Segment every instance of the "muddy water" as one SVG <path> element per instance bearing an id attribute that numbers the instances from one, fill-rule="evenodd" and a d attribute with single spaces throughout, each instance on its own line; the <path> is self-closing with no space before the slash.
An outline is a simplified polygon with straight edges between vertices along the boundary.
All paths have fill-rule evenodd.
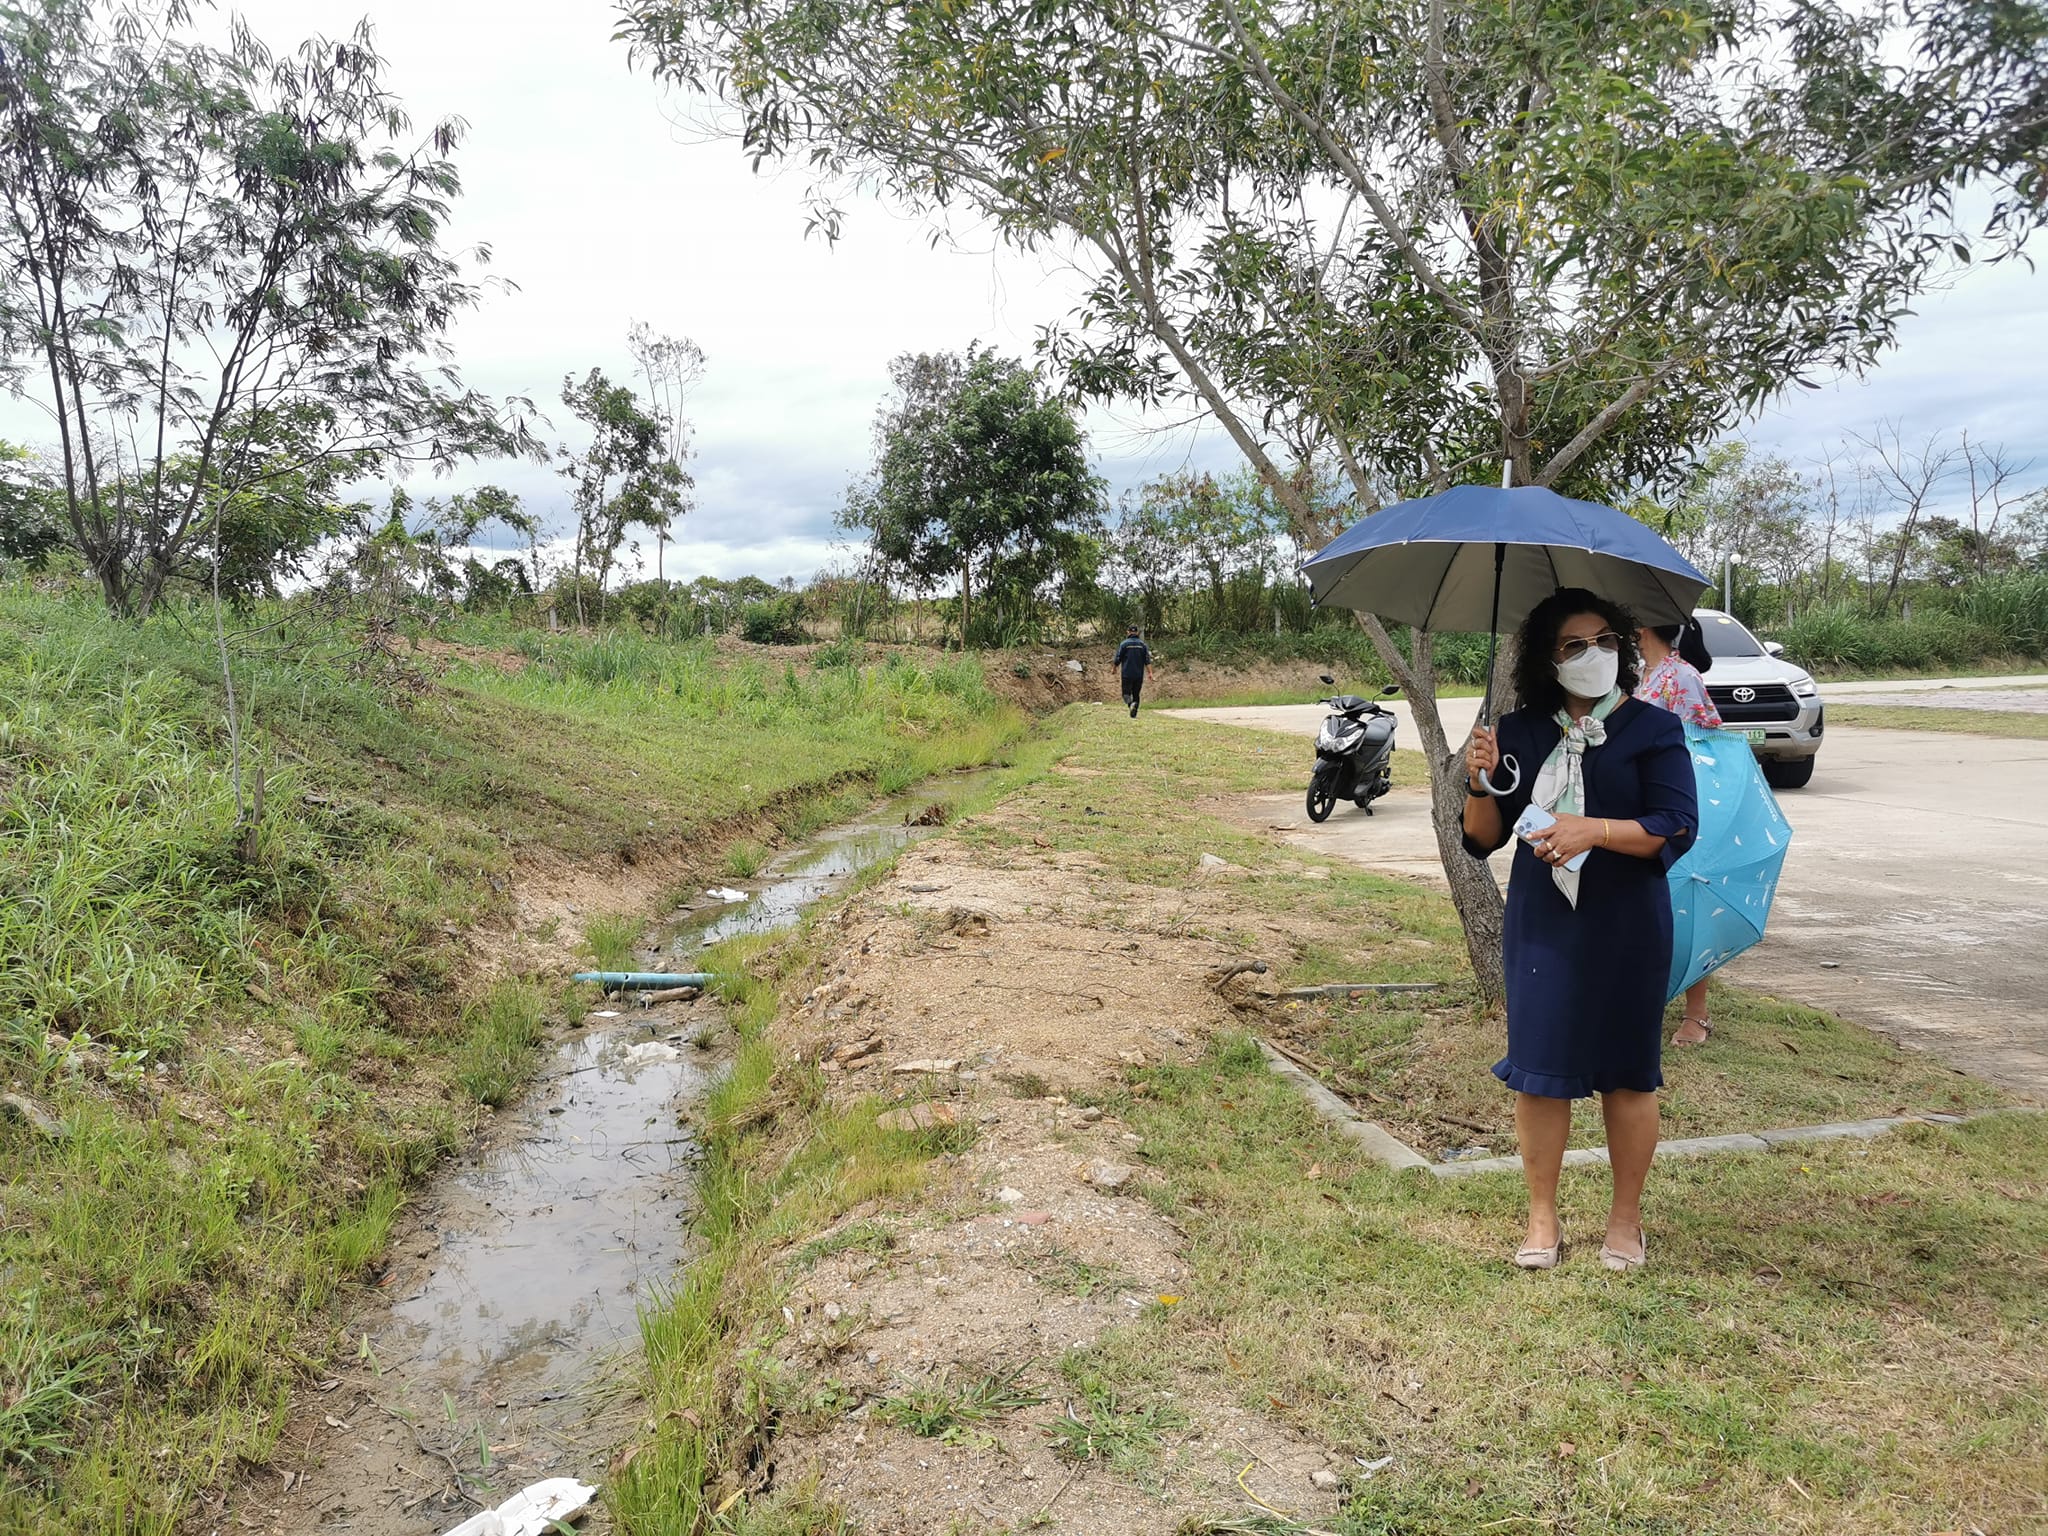
<path id="1" fill-rule="evenodd" d="M 794 926 L 810 906 L 842 885 L 848 877 L 888 856 L 935 829 L 912 824 L 934 807 L 944 810 L 988 776 L 984 773 L 950 775 L 886 800 L 861 819 L 824 832 L 766 865 L 752 882 L 734 882 L 729 888 L 750 892 L 748 901 L 728 904 L 708 894 L 673 917 L 654 954 L 674 969 L 686 969 L 699 950 L 736 937 L 777 932 Z"/>
<path id="2" fill-rule="evenodd" d="M 395 1233 L 378 1304 L 364 1309 L 349 1330 L 350 1357 L 318 1390 L 275 1458 L 278 1482 L 253 1481 L 195 1529 L 348 1532 L 360 1536 L 431 1536 L 544 1476 L 575 1475 L 600 1484 L 610 1451 L 631 1436 L 640 1413 L 633 1363 L 641 1304 L 688 1263 L 694 1145 L 684 1117 L 722 1067 L 720 1019 L 710 1000 L 643 1007 L 629 997 L 603 1002 L 560 1042 L 521 1103 L 499 1117 L 474 1155 L 413 1200 Z M 746 901 L 703 897 L 660 923 L 637 963 L 647 969 L 689 970 L 702 950 L 729 937 L 783 931 L 854 874 L 935 829 L 913 824 L 964 794 L 979 776 L 955 775 L 882 802 L 857 821 L 827 831 L 773 859 L 753 880 L 730 882 Z M 601 1511 L 583 1529 L 605 1530 Z"/>
<path id="3" fill-rule="evenodd" d="M 702 1095 L 712 1064 L 687 1043 L 663 1039 L 651 1013 L 647 1022 L 625 1017 L 560 1046 L 543 1077 L 546 1086 L 521 1105 L 497 1152 L 457 1176 L 442 1208 L 440 1250 L 418 1289 L 397 1302 L 387 1334 L 408 1359 L 429 1361 L 503 1394 L 566 1385 L 596 1352 L 631 1338 L 647 1287 L 673 1272 L 685 1254 L 683 1172 L 696 1154 L 691 1138 L 679 1127 L 674 1106 Z"/>

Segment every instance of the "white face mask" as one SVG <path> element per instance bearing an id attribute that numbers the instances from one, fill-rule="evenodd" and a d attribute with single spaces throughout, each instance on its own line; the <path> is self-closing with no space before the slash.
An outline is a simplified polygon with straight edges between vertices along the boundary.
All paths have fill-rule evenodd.
<path id="1" fill-rule="evenodd" d="M 1618 677 L 1620 660 L 1618 652 L 1605 650 L 1598 646 L 1589 646 L 1584 652 L 1568 661 L 1554 665 L 1556 678 L 1571 695 L 1583 699 L 1602 700 L 1614 687 Z"/>

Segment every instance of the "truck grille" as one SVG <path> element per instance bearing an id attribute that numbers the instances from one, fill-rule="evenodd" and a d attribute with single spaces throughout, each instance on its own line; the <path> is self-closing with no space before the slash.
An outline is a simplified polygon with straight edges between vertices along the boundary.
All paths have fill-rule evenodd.
<path id="1" fill-rule="evenodd" d="M 1754 685 L 1709 685 L 1708 693 L 1724 722 L 1728 724 L 1792 721 L 1799 715 L 1799 704 L 1787 685 L 1780 683 L 1761 683 Z"/>

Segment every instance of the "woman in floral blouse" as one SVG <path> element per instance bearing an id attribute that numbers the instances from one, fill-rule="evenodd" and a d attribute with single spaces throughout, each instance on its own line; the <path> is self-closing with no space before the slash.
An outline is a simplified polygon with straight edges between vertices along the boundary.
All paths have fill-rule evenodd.
<path id="1" fill-rule="evenodd" d="M 1645 671 L 1633 696 L 1677 714 L 1682 721 L 1709 729 L 1721 729 L 1723 722 L 1708 693 L 1701 674 L 1710 668 L 1712 659 L 1697 621 L 1689 620 L 1682 624 L 1640 629 L 1637 636 Z M 1707 1000 L 1708 982 L 1704 976 L 1686 991 L 1683 1021 L 1671 1040 L 1674 1045 L 1703 1044 L 1711 1034 Z"/>

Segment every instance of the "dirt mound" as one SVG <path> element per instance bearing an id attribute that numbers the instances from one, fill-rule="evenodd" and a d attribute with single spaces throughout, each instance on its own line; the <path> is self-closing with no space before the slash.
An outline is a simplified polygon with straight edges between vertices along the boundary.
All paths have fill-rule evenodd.
<path id="1" fill-rule="evenodd" d="M 1235 1014 L 1210 978 L 1238 953 L 1205 936 L 1218 895 L 1130 886 L 1080 854 L 1030 853 L 998 867 L 941 838 L 905 856 L 894 877 L 841 910 L 842 940 L 805 1005 L 775 1026 L 785 1049 L 823 1063 L 835 1098 L 878 1093 L 940 1106 L 946 1123 L 972 1129 L 972 1146 L 946 1160 L 914 1213 L 860 1210 L 807 1246 L 818 1257 L 787 1298 L 794 1325 L 778 1347 L 787 1366 L 809 1379 L 821 1411 L 785 1422 L 776 1445 L 778 1485 L 818 1477 L 821 1497 L 844 1503 L 868 1532 L 927 1533 L 955 1521 L 1020 1529 L 1050 1519 L 1064 1530 L 1136 1536 L 1225 1510 L 1285 1509 L 1298 1519 L 1335 1513 L 1333 1455 L 1233 1400 L 1226 1384 L 1168 1367 L 1144 1390 L 1107 1398 L 1061 1358 L 1114 1344 L 1117 1326 L 1172 1307 L 1189 1278 L 1180 1229 L 1154 1205 L 1141 1138 L 1092 1100 L 1114 1091 L 1129 1068 L 1196 1057 Z M 988 1382 L 1007 1383 L 1010 1405 L 955 1432 L 913 1433 L 905 1404 L 929 1403 Z M 1071 1460 L 1056 1449 L 1096 1433 L 1136 1436 L 1130 1458 Z"/>

